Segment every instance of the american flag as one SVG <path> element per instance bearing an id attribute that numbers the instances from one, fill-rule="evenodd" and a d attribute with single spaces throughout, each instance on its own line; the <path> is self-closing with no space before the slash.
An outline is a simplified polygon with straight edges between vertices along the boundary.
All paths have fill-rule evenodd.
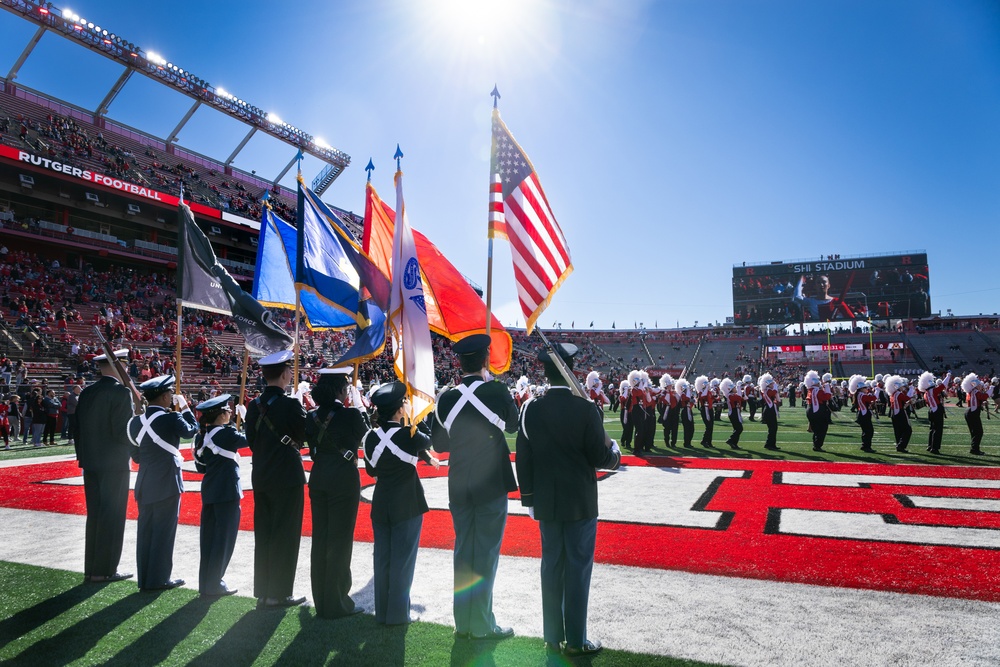
<path id="1" fill-rule="evenodd" d="M 573 270 L 569 249 L 532 165 L 501 119 L 498 111 L 494 109 L 491 163 L 490 238 L 506 238 L 510 243 L 516 284 L 521 308 L 526 318 L 526 330 L 530 335 L 538 317 L 546 307 L 557 289 Z"/>

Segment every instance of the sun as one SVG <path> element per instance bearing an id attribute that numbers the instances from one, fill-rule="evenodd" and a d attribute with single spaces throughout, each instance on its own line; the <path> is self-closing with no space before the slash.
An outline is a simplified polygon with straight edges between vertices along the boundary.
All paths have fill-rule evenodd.
<path id="1" fill-rule="evenodd" d="M 425 16 L 433 26 L 434 32 L 453 42 L 461 42 L 471 45 L 485 46 L 499 36 L 533 31 L 537 26 L 541 12 L 539 11 L 546 3 L 539 0 L 506 0 L 500 3 L 483 0 L 429 0 L 418 5 L 426 12 Z"/>
<path id="2" fill-rule="evenodd" d="M 497 14 L 506 13 L 502 10 L 498 11 L 498 5 L 484 0 L 432 0 L 429 4 L 430 8 L 429 17 L 440 27 L 441 31 L 456 36 L 473 36 L 477 39 L 481 39 L 486 32 L 491 29 L 491 22 L 496 18 Z"/>

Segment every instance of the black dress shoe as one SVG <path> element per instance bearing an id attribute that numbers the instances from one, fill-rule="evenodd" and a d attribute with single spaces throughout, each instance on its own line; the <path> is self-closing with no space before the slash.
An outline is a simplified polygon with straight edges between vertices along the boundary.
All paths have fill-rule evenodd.
<path id="1" fill-rule="evenodd" d="M 580 647 L 566 647 L 563 652 L 567 657 L 576 657 L 593 655 L 601 651 L 603 648 L 602 644 L 596 640 L 588 640 Z"/>
<path id="2" fill-rule="evenodd" d="M 298 597 L 288 596 L 284 598 L 266 598 L 264 602 L 264 607 L 269 608 L 279 608 L 292 607 L 301 605 L 306 602 L 306 597 Z"/>
<path id="3" fill-rule="evenodd" d="M 461 632 L 455 629 L 453 635 L 456 640 L 466 640 L 470 639 L 471 634 L 468 632 Z"/>
<path id="4" fill-rule="evenodd" d="M 104 575 L 89 575 L 85 577 L 85 581 L 92 583 L 105 583 L 125 580 L 133 577 L 133 573 L 124 573 L 116 572 L 115 574 L 106 576 Z"/>
<path id="5" fill-rule="evenodd" d="M 234 595 L 238 593 L 238 589 L 231 589 L 225 586 L 220 589 L 213 592 L 203 592 L 199 594 L 203 597 L 214 597 L 214 598 L 227 596 Z"/>
<path id="6" fill-rule="evenodd" d="M 497 641 L 513 637 L 514 636 L 514 632 L 513 628 L 496 626 L 491 632 L 484 635 L 476 635 L 470 633 L 469 638 L 478 641 Z"/>
<path id="7" fill-rule="evenodd" d="M 167 590 L 183 586 L 186 582 L 182 579 L 174 579 L 157 586 L 153 586 L 144 588 L 140 588 L 140 590 L 147 591 L 154 591 Z"/>

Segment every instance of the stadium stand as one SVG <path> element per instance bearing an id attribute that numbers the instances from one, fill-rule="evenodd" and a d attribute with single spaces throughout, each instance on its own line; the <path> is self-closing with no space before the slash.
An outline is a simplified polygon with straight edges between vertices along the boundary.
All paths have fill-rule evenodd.
<path id="1" fill-rule="evenodd" d="M 68 164 L 150 187 L 178 197 L 182 185 L 187 196 L 193 201 L 238 214 L 252 221 L 258 221 L 261 216 L 260 195 L 267 191 L 275 213 L 287 220 L 295 220 L 296 194 L 281 187 L 273 185 L 255 176 L 170 144 L 137 130 L 104 118 L 95 119 L 91 113 L 32 91 L 17 87 L 12 94 L 7 90 L 0 92 L 0 131 L 3 143 L 14 147 L 27 149 Z M 356 234 L 360 235 L 362 219 L 351 212 L 335 209 Z"/>

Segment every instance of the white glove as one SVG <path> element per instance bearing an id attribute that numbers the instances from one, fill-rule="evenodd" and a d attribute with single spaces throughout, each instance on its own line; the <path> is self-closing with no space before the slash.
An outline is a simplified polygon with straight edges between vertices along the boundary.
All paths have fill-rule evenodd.
<path id="1" fill-rule="evenodd" d="M 177 407 L 179 411 L 184 411 L 188 409 L 188 404 L 186 400 L 183 395 L 179 394 L 175 394 L 173 397 L 173 404 Z"/>
<path id="2" fill-rule="evenodd" d="M 620 456 L 621 455 L 621 451 L 619 445 L 616 441 L 612 439 L 611 444 L 612 442 L 611 451 L 619 455 Z"/>
<path id="3" fill-rule="evenodd" d="M 245 420 L 246 416 L 247 409 L 245 405 L 240 404 L 235 407 L 235 412 L 241 420 Z"/>
<path id="4" fill-rule="evenodd" d="M 535 518 L 534 507 L 530 505 L 527 509 L 528 513 L 528 515 L 533 521 Z"/>

